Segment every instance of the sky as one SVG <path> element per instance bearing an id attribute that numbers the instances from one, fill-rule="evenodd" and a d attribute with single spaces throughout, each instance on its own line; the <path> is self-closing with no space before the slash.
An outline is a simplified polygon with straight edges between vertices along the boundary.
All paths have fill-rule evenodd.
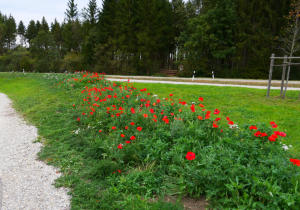
<path id="1" fill-rule="evenodd" d="M 49 25 L 56 18 L 59 22 L 63 22 L 65 16 L 64 14 L 66 10 L 68 0 L 0 0 L 0 10 L 2 14 L 11 15 L 15 18 L 17 25 L 21 19 L 26 26 L 27 26 L 30 20 L 36 20 L 34 21 L 41 20 L 44 15 Z M 75 0 L 79 10 L 81 12 L 83 8 L 87 6 L 89 0 Z M 102 6 L 102 0 L 97 0 L 98 6 Z"/>

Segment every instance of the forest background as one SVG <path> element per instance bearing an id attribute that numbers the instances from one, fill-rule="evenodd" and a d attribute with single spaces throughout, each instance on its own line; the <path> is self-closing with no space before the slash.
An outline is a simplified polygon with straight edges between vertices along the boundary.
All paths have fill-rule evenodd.
<path id="1" fill-rule="evenodd" d="M 13 16 L 0 13 L 0 71 L 52 72 L 72 72 L 78 70 L 85 70 L 110 74 L 135 75 L 161 75 L 162 69 L 179 69 L 177 76 L 191 76 L 195 70 L 196 76 L 209 77 L 213 70 L 217 77 L 232 78 L 247 78 L 266 79 L 268 74 L 270 59 L 270 55 L 274 53 L 279 56 L 286 54 L 283 49 L 287 47 L 291 33 L 295 27 L 295 20 L 298 16 L 296 0 L 253 0 L 249 1 L 239 0 L 191 0 L 187 1 L 179 0 L 103 0 L 101 5 L 97 5 L 96 0 L 90 0 L 83 10 L 79 11 L 75 0 L 69 0 L 66 4 L 65 20 L 61 23 L 55 20 L 49 24 L 44 17 L 39 21 L 31 20 L 26 27 L 22 20 L 17 24 Z M 291 79 L 300 79 L 300 69 L 294 66 L 291 72 Z M 281 71 L 274 71 L 275 79 L 280 77 Z M 298 46 L 298 33 L 296 42 Z"/>

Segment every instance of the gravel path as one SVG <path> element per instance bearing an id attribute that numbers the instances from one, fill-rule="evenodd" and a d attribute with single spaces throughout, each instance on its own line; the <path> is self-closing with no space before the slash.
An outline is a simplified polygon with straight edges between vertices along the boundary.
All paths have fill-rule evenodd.
<path id="1" fill-rule="evenodd" d="M 11 102 L 7 96 L 1 93 L 0 94 L 0 210 L 17 210 L 21 209 L 32 210 L 55 210 L 70 209 L 70 199 L 67 194 L 67 190 L 63 188 L 58 189 L 53 186 L 54 180 L 58 178 L 60 175 L 54 167 L 46 165 L 44 162 L 37 160 L 37 154 L 40 150 L 42 144 L 33 142 L 37 137 L 37 129 L 34 127 L 26 124 L 15 111 L 11 106 Z"/>

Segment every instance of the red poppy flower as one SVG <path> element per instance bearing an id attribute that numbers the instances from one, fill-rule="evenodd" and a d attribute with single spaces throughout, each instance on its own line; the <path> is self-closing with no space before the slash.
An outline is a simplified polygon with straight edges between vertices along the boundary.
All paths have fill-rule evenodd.
<path id="1" fill-rule="evenodd" d="M 80 121 L 80 118 L 78 116 L 77 121 Z"/>
<path id="2" fill-rule="evenodd" d="M 220 118 L 216 118 L 215 121 L 216 122 L 220 121 L 222 119 Z"/>
<path id="3" fill-rule="evenodd" d="M 123 138 L 126 136 L 123 134 L 119 135 Z"/>
<path id="4" fill-rule="evenodd" d="M 203 101 L 203 97 L 199 97 L 199 101 Z"/>
<path id="5" fill-rule="evenodd" d="M 75 104 L 73 104 L 73 107 L 75 107 Z"/>
<path id="6" fill-rule="evenodd" d="M 142 92 L 147 91 L 147 89 L 145 88 L 140 90 Z"/>
<path id="7" fill-rule="evenodd" d="M 173 96 L 173 94 L 169 94 L 169 96 Z"/>
<path id="8" fill-rule="evenodd" d="M 100 133 L 103 131 L 100 129 L 99 132 Z"/>
<path id="9" fill-rule="evenodd" d="M 268 136 L 267 133 L 261 133 L 260 136 L 263 137 Z"/>
<path id="10" fill-rule="evenodd" d="M 161 119 L 167 124 L 169 124 L 169 119 L 165 118 Z"/>
<path id="11" fill-rule="evenodd" d="M 128 128 L 128 126 L 125 126 L 126 131 Z"/>
<path id="12" fill-rule="evenodd" d="M 214 114 L 216 114 L 216 115 L 220 113 L 220 110 L 216 109 L 214 110 Z"/>
<path id="13" fill-rule="evenodd" d="M 259 137 L 261 134 L 260 130 L 259 132 L 258 130 L 254 135 L 254 136 Z"/>
<path id="14" fill-rule="evenodd" d="M 134 114 L 135 112 L 134 108 L 131 108 L 131 113 Z"/>
<path id="15" fill-rule="evenodd" d="M 276 138 L 272 135 L 270 136 L 269 136 L 268 140 L 271 141 L 276 141 Z"/>
<path id="16" fill-rule="evenodd" d="M 187 152 L 186 157 L 187 160 L 194 160 L 195 158 L 195 153 L 191 152 Z"/>
<path id="17" fill-rule="evenodd" d="M 130 139 L 131 140 L 135 140 L 137 138 L 135 136 L 131 136 Z"/>
<path id="18" fill-rule="evenodd" d="M 192 112 L 195 112 L 195 105 L 193 103 L 190 108 Z"/>
<path id="19" fill-rule="evenodd" d="M 300 160 L 296 159 L 290 159 L 290 163 L 291 162 L 295 165 L 300 166 Z"/>
<path id="20" fill-rule="evenodd" d="M 148 114 L 143 114 L 143 117 L 146 118 L 148 117 Z"/>
<path id="21" fill-rule="evenodd" d="M 157 99 L 156 102 L 159 103 L 162 101 L 159 99 Z"/>
<path id="22" fill-rule="evenodd" d="M 286 137 L 286 133 L 282 132 L 281 131 L 278 135 L 282 137 Z"/>
<path id="23" fill-rule="evenodd" d="M 277 128 L 278 127 L 276 123 L 273 121 L 271 121 L 270 124 L 272 127 L 273 128 Z"/>
<path id="24" fill-rule="evenodd" d="M 118 149 L 123 149 L 123 144 L 119 144 L 118 147 Z"/>
<path id="25" fill-rule="evenodd" d="M 257 128 L 254 124 L 254 126 L 252 125 L 248 128 L 251 130 L 257 130 Z"/>
<path id="26" fill-rule="evenodd" d="M 135 125 L 135 123 L 133 122 L 129 123 L 132 125 Z"/>
<path id="27" fill-rule="evenodd" d="M 127 144 L 131 143 L 131 141 L 125 141 L 126 145 Z"/>
<path id="28" fill-rule="evenodd" d="M 234 122 L 233 121 L 229 121 L 228 124 L 230 125 L 234 125 Z"/>
<path id="29" fill-rule="evenodd" d="M 200 107 L 204 108 L 205 106 L 203 104 L 199 104 Z"/>
<path id="30" fill-rule="evenodd" d="M 203 120 L 203 117 L 201 116 L 197 116 L 197 117 L 199 120 Z"/>
<path id="31" fill-rule="evenodd" d="M 214 128 L 218 128 L 219 127 L 216 123 L 215 125 L 215 122 L 213 122 L 213 126 Z"/>
<path id="32" fill-rule="evenodd" d="M 205 117 L 205 119 L 209 119 L 210 117 L 210 115 L 211 111 L 207 111 Z"/>
<path id="33" fill-rule="evenodd" d="M 112 126 L 112 130 L 115 130 L 116 128 L 116 126 Z"/>
<path id="34" fill-rule="evenodd" d="M 140 131 L 142 130 L 142 127 L 137 127 L 137 130 Z"/>

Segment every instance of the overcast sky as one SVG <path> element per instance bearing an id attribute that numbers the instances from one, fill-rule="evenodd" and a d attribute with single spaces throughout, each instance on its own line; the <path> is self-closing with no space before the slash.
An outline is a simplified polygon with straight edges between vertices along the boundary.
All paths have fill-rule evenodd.
<path id="1" fill-rule="evenodd" d="M 59 22 L 61 22 L 65 19 L 64 13 L 67 7 L 67 0 L 0 0 L 0 9 L 1 13 L 8 15 L 10 14 L 16 19 L 17 25 L 21 19 L 27 27 L 30 20 L 41 20 L 44 15 L 49 25 L 51 21 L 52 23 L 56 17 Z M 79 10 L 81 12 L 83 8 L 87 6 L 89 0 L 75 0 Z M 102 6 L 102 0 L 97 0 L 98 6 Z"/>

